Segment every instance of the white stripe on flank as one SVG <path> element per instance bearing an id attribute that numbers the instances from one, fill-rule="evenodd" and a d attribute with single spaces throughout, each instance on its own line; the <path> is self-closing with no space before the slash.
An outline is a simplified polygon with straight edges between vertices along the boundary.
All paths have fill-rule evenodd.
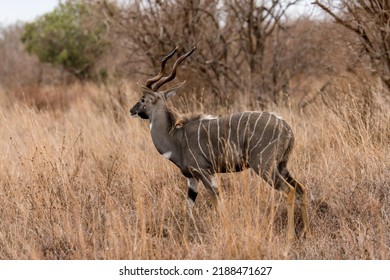
<path id="1" fill-rule="evenodd" d="M 249 139 L 248 144 L 250 145 L 251 140 L 256 132 L 256 128 L 259 120 L 262 116 L 262 113 L 264 112 L 261 112 L 258 118 L 255 123 L 253 130 Z"/>
<path id="2" fill-rule="evenodd" d="M 251 112 L 248 117 L 247 123 L 246 123 L 243 135 L 244 135 L 245 138 L 246 136 L 246 132 L 248 128 L 248 126 L 250 119 L 251 115 L 255 112 Z M 250 144 L 249 141 L 248 144 Z M 252 133 L 253 135 L 253 132 Z"/>
<path id="3" fill-rule="evenodd" d="M 237 131 L 237 145 L 238 149 L 240 147 L 239 140 L 239 130 L 241 122 L 242 117 L 244 116 L 245 112 L 243 112 L 243 114 L 242 112 L 238 122 Z M 250 116 L 249 114 L 249 116 L 248 119 Z"/>
<path id="4" fill-rule="evenodd" d="M 262 134 L 258 141 L 256 145 L 251 148 L 250 153 L 251 153 L 253 149 L 257 147 L 261 142 L 267 127 L 271 119 L 272 116 L 274 116 L 270 114 L 269 117 L 269 118 L 265 126 L 264 127 Z"/>
<path id="5" fill-rule="evenodd" d="M 268 145 L 262 150 L 260 154 L 261 154 L 272 144 L 276 142 L 280 139 L 280 136 L 282 132 L 282 129 L 280 129 L 279 132 L 278 137 L 277 137 L 272 141 L 270 141 Z M 272 138 L 273 140 L 274 135 L 274 133 Z M 279 118 L 278 119 L 279 121 Z M 275 132 L 275 129 L 274 130 Z"/>
<path id="6" fill-rule="evenodd" d="M 198 130 L 198 145 L 201 152 L 206 159 L 207 157 L 204 151 L 201 146 L 200 139 L 200 131 L 202 124 L 202 118 L 199 123 Z"/>
<path id="7" fill-rule="evenodd" d="M 261 152 L 261 154 L 272 144 L 279 138 L 282 130 L 280 128 L 279 130 L 279 134 L 277 138 L 275 140 L 274 138 L 276 129 L 279 125 L 279 120 L 281 119 L 277 118 L 276 117 L 276 122 L 273 132 L 272 136 L 269 143 L 267 145 Z M 257 147 L 260 143 L 259 141 L 251 150 L 251 151 Z"/>
<path id="8" fill-rule="evenodd" d="M 233 114 L 231 114 L 229 120 L 229 126 L 228 127 L 229 131 L 228 136 L 227 143 L 230 143 L 231 129 L 231 122 Z"/>
<path id="9" fill-rule="evenodd" d="M 208 138 L 208 142 L 207 144 L 209 152 L 209 160 L 213 161 L 215 163 L 216 158 L 214 152 L 214 144 L 216 144 L 212 142 L 211 135 L 211 128 L 210 130 L 211 121 L 209 121 L 208 124 L 207 134 Z M 218 141 L 217 144 L 218 146 Z"/>
<path id="10" fill-rule="evenodd" d="M 196 163 L 198 170 L 202 170 L 201 169 L 199 165 L 198 161 L 190 147 L 188 139 L 186 132 L 184 135 L 185 137 L 188 149 Z"/>
<path id="11" fill-rule="evenodd" d="M 217 118 L 217 145 L 219 155 L 220 153 L 220 149 L 219 145 L 220 139 L 220 129 L 219 122 L 219 118 Z"/>

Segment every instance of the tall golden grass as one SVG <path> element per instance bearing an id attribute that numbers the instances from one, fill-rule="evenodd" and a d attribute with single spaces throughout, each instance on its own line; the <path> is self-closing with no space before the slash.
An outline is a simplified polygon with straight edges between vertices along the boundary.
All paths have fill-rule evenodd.
<path id="1" fill-rule="evenodd" d="M 345 81 L 339 83 L 335 92 L 344 97 L 329 105 L 326 98 L 316 100 L 302 112 L 289 105 L 268 109 L 277 112 L 289 122 L 295 131 L 296 143 L 289 165 L 294 176 L 308 187 L 312 236 L 299 237 L 302 227 L 297 210 L 296 240 L 289 246 L 286 239 L 287 210 L 284 197 L 250 171 L 219 175 L 223 213 L 217 214 L 207 193 L 202 186 L 194 210 L 194 220 L 189 219 L 186 209 L 186 181 L 174 165 L 159 155 L 152 144 L 147 122 L 129 117 L 128 110 L 139 95 L 130 85 L 125 86 L 128 98 L 119 102 L 115 94 L 102 87 L 78 84 L 60 89 L 50 88 L 42 89 L 46 96 L 67 95 L 71 100 L 63 106 L 51 106 L 53 99 L 39 110 L 24 100 L 0 90 L 0 259 L 390 259 L 390 112 L 387 103 L 381 101 L 380 89 L 372 88 L 368 114 L 363 108 L 367 89 L 362 86 L 354 87 Z M 241 98 L 229 111 L 249 105 L 239 103 L 247 99 Z M 209 113 L 223 110 L 205 106 Z M 195 104 L 195 100 L 186 100 L 187 104 Z"/>

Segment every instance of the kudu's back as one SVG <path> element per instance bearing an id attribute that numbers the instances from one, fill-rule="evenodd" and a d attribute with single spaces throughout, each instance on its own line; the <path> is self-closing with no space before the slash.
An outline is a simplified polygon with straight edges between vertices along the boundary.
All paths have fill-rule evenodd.
<path id="1" fill-rule="evenodd" d="M 182 127 L 188 151 L 186 155 L 189 165 L 202 169 L 220 173 L 225 172 L 236 172 L 250 167 L 258 173 L 267 172 L 273 167 L 287 161 L 290 152 L 293 144 L 293 134 L 291 129 L 284 120 L 271 113 L 265 112 L 243 112 L 217 118 L 212 118 L 208 117 L 191 122 Z"/>

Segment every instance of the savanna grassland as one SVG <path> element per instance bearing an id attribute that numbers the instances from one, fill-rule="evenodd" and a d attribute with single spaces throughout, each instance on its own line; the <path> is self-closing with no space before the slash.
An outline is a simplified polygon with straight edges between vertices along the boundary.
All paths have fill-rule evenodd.
<path id="1" fill-rule="evenodd" d="M 60 2 L 54 10 L 28 23 L 0 24 L 0 259 L 309 259 L 390 259 L 390 6 L 388 1 L 213 0 L 203 1 L 161 0 L 103 1 L 70 0 Z M 287 242 L 287 207 L 285 197 L 268 185 L 251 171 L 218 175 L 221 200 L 220 211 L 216 211 L 207 191 L 202 185 L 190 219 L 187 210 L 187 183 L 178 168 L 159 154 L 153 145 L 147 121 L 130 117 L 129 110 L 142 95 L 136 85 L 157 74 L 162 57 L 178 46 L 177 52 L 168 64 L 169 70 L 178 57 L 195 46 L 197 51 L 178 68 L 176 82 L 187 81 L 186 87 L 170 103 L 181 113 L 200 112 L 217 116 L 246 110 L 265 110 L 275 112 L 289 123 L 295 134 L 295 144 L 288 166 L 293 176 L 308 188 L 308 205 L 312 235 L 302 237 L 302 220 L 296 208 L 295 240 Z M 299 15 L 297 4 L 308 4 L 307 13 Z"/>
<path id="2" fill-rule="evenodd" d="M 47 105 L 37 109 L 27 97 L 15 97 L 12 91 L 0 90 L 0 259 L 390 259 L 390 107 L 384 97 L 382 88 L 373 83 L 340 78 L 305 106 L 297 106 L 294 96 L 278 105 L 270 105 L 265 109 L 276 112 L 290 123 L 295 133 L 296 142 L 289 165 L 292 174 L 309 188 L 309 210 L 312 236 L 301 237 L 302 223 L 296 210 L 296 238 L 289 247 L 286 239 L 287 211 L 285 198 L 251 171 L 219 175 L 223 214 L 218 214 L 213 207 L 208 193 L 202 186 L 194 208 L 194 221 L 188 218 L 186 207 L 186 180 L 175 166 L 157 153 L 150 138 L 148 122 L 130 117 L 128 110 L 141 94 L 132 83 L 125 83 L 122 97 L 115 93 L 115 87 L 109 88 L 88 83 L 37 88 L 29 95 L 44 96 L 40 101 Z M 184 94 L 187 106 L 177 109 L 183 113 L 201 108 L 208 113 L 216 115 L 240 110 L 261 109 L 255 104 L 247 102 L 251 98 L 241 98 L 229 107 L 209 105 Z"/>

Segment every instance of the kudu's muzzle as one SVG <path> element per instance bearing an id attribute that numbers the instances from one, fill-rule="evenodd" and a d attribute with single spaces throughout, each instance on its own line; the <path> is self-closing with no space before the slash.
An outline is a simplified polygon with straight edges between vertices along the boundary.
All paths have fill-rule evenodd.
<path id="1" fill-rule="evenodd" d="M 130 110 L 130 112 L 131 116 L 136 117 L 141 117 L 143 119 L 149 119 L 148 115 L 144 112 L 142 105 L 141 106 L 140 102 L 137 102 Z"/>

